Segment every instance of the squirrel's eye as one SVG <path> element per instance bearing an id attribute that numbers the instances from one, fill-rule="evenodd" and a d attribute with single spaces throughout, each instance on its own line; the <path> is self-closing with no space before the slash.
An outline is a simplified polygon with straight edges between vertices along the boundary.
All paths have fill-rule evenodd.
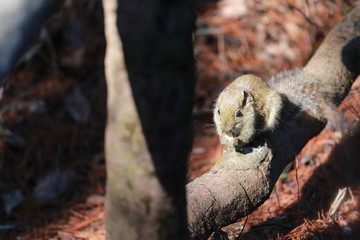
<path id="1" fill-rule="evenodd" d="M 240 117 L 244 115 L 242 113 L 239 109 L 236 113 L 236 117 Z"/>
<path id="2" fill-rule="evenodd" d="M 220 116 L 220 109 L 217 110 L 219 111 L 217 111 Z"/>

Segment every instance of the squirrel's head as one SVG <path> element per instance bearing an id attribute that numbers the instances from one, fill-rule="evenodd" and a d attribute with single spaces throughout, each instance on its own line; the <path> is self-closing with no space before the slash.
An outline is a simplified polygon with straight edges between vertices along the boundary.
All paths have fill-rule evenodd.
<path id="1" fill-rule="evenodd" d="M 238 78 L 228 85 L 220 94 L 216 102 L 214 110 L 214 120 L 221 143 L 232 146 L 244 146 L 250 143 L 258 135 L 273 130 L 278 123 L 281 107 L 282 109 L 282 100 L 280 94 L 268 86 L 261 78 L 248 74 Z"/>
<path id="2" fill-rule="evenodd" d="M 254 98 L 250 93 L 244 90 L 228 86 L 227 88 L 222 91 L 216 102 L 214 110 L 214 120 L 218 134 L 219 134 L 221 143 L 227 145 L 234 146 L 236 145 L 243 146 L 251 142 L 255 134 L 255 130 L 256 112 Z"/>

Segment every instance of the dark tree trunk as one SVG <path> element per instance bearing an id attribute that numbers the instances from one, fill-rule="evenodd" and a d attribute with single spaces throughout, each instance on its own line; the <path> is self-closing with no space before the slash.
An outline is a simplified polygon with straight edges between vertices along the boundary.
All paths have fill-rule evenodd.
<path id="1" fill-rule="evenodd" d="M 191 113 L 194 89 L 192 39 L 191 37 L 194 19 L 191 0 L 181 1 L 167 1 L 151 0 L 147 1 L 131 0 L 122 0 L 118 2 L 117 21 L 124 49 L 124 53 L 127 70 L 124 66 L 124 60 L 121 51 L 122 47 L 114 23 L 115 17 L 114 6 L 117 1 L 103 0 L 104 4 L 107 45 L 106 64 L 106 74 L 108 86 L 108 120 L 106 134 L 106 153 L 108 178 L 107 187 L 106 220 L 107 239 L 188 239 L 185 190 L 186 168 L 186 160 L 191 147 L 192 135 Z M 133 93 L 142 124 L 141 128 L 132 95 Z M 131 81 L 132 93 L 127 79 Z M 145 142 L 141 129 L 145 135 Z"/>
<path id="2" fill-rule="evenodd" d="M 194 65 L 192 45 L 192 33 L 194 21 L 193 0 L 179 1 L 170 1 L 150 0 L 146 1 L 136 0 L 119 0 L 118 15 L 118 25 L 124 48 L 125 60 L 131 84 L 149 149 L 162 186 L 173 196 L 185 196 L 185 191 L 182 186 L 185 181 L 186 165 L 184 159 L 186 159 L 191 146 L 192 138 L 191 112 L 193 103 L 194 81 Z"/>

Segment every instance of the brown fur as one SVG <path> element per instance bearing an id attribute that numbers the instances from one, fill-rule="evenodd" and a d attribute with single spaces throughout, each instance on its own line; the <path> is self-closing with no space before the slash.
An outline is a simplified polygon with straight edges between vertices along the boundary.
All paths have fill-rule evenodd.
<path id="1" fill-rule="evenodd" d="M 337 111 L 336 107 L 332 102 L 331 96 L 327 95 L 327 90 L 326 86 L 321 86 L 309 76 L 305 74 L 300 75 L 301 69 L 296 69 L 291 71 L 285 71 L 278 74 L 268 80 L 268 84 L 257 77 L 253 75 L 244 75 L 238 78 L 228 85 L 220 94 L 216 102 L 214 110 L 214 120 L 221 143 L 231 146 L 238 146 L 242 147 L 250 144 L 256 139 L 261 139 L 267 134 L 271 133 L 278 126 L 281 116 L 281 112 L 285 106 L 284 101 L 285 100 L 298 107 L 295 113 L 290 110 L 283 112 L 289 114 L 296 114 L 296 112 L 306 112 L 312 117 L 324 122 L 328 121 L 340 132 L 345 121 L 341 113 Z M 241 116 L 237 116 L 237 111 L 240 111 Z M 295 79 L 299 77 L 303 79 Z"/>

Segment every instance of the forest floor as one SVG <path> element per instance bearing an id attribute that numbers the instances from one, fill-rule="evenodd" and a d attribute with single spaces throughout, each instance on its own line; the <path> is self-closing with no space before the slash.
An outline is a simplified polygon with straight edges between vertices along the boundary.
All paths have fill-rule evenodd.
<path id="1" fill-rule="evenodd" d="M 0 195 L 2 202 L 0 214 L 0 239 L 21 239 L 25 240 L 46 239 L 105 239 L 104 216 L 104 201 L 106 176 L 104 154 L 104 132 L 106 120 L 106 86 L 103 63 L 105 48 L 102 20 L 101 0 L 67 0 L 62 10 L 51 19 L 43 29 L 40 40 L 34 44 L 8 78 L 4 96 L 0 103 Z M 319 0 L 312 1 L 282 0 L 260 1 L 230 0 L 196 0 L 198 17 L 194 34 L 197 80 L 194 113 L 195 138 L 189 161 L 188 181 L 192 180 L 210 169 L 221 157 L 222 149 L 212 123 L 212 106 L 217 95 L 235 76 L 251 72 L 265 79 L 281 70 L 303 66 L 311 56 L 329 31 L 349 9 L 352 3 L 344 0 L 333 1 Z M 360 239 L 360 186 L 359 182 L 360 154 L 353 151 L 360 140 L 360 134 L 340 142 L 336 133 L 327 128 L 321 134 L 312 139 L 282 174 L 269 199 L 253 213 L 222 230 L 227 232 L 230 239 L 235 239 L 241 233 L 240 239 L 338 239 Z M 360 121 L 360 79 L 358 79 L 340 109 L 353 121 Z M 334 200 L 340 188 L 344 194 L 338 202 Z"/>

